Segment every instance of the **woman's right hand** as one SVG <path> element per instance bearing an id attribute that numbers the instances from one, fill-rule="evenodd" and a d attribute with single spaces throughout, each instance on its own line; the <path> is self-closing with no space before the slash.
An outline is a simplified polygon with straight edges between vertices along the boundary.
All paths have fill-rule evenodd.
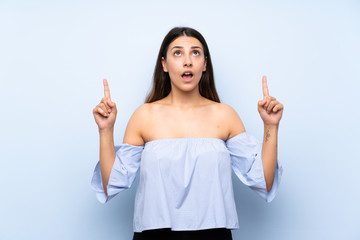
<path id="1" fill-rule="evenodd" d="M 108 83 L 106 79 L 103 80 L 104 88 L 104 95 L 106 95 L 102 98 L 100 103 L 93 109 L 93 113 L 94 117 L 99 129 L 99 131 L 109 131 L 107 130 L 113 131 L 114 126 L 116 118 L 117 112 L 116 103 L 112 102 L 110 96 L 110 92 Z"/>

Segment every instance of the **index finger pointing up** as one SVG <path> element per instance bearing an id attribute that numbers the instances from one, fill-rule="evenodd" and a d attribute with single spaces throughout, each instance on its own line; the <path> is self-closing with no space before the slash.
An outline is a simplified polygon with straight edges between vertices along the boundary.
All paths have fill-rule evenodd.
<path id="1" fill-rule="evenodd" d="M 267 96 L 269 96 L 269 91 L 268 89 L 266 76 L 263 76 L 262 81 L 263 92 L 264 98 Z"/>
<path id="2" fill-rule="evenodd" d="M 103 79 L 104 89 L 104 93 L 105 97 L 110 99 L 111 100 L 109 87 L 108 83 L 106 79 Z"/>

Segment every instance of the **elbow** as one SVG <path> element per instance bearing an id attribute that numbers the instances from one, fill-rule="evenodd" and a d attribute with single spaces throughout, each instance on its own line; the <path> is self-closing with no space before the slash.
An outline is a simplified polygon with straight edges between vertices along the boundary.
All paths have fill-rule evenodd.
<path id="1" fill-rule="evenodd" d="M 271 181 L 266 181 L 266 188 L 267 192 L 270 192 L 272 188 L 273 184 L 273 180 Z"/>
<path id="2" fill-rule="evenodd" d="M 105 196 L 108 197 L 108 193 L 107 190 L 108 184 L 104 185 L 106 184 L 103 184 L 103 188 Z"/>
<path id="3" fill-rule="evenodd" d="M 272 188 L 275 176 L 275 172 L 274 175 L 270 176 L 266 176 L 265 174 L 265 183 L 267 191 L 268 192 L 270 192 Z"/>

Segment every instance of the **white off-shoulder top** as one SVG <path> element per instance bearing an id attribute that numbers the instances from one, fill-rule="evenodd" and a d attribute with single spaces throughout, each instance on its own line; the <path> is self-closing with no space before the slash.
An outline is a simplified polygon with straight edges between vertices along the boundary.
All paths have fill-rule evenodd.
<path id="1" fill-rule="evenodd" d="M 234 229 L 239 228 L 231 175 L 232 168 L 237 177 L 267 202 L 272 201 L 277 193 L 282 173 L 282 166 L 278 160 L 275 175 L 271 191 L 267 193 L 261 155 L 262 145 L 255 137 L 247 133 L 243 132 L 225 141 L 217 138 L 172 138 L 149 141 L 142 146 L 136 146 L 128 144 L 115 145 L 116 157 L 107 187 L 108 197 L 104 193 L 99 161 L 96 165 L 91 183 L 93 189 L 96 193 L 97 198 L 101 203 L 105 203 L 123 190 L 130 188 L 138 172 L 140 177 L 135 199 L 135 203 L 133 227 L 135 233 L 145 230 L 163 228 L 170 228 L 174 230 L 199 230 L 213 228 L 223 228 Z"/>

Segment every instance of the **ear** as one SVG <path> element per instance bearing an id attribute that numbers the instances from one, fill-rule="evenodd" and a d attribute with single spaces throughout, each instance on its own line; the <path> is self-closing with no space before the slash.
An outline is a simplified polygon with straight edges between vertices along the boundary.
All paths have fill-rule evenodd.
<path id="1" fill-rule="evenodd" d="M 163 56 L 161 59 L 161 61 L 163 69 L 164 72 L 168 72 L 166 65 L 166 61 Z"/>
<path id="2" fill-rule="evenodd" d="M 204 63 L 203 72 L 207 71 L 206 70 L 207 62 L 207 57 L 205 57 Z"/>

